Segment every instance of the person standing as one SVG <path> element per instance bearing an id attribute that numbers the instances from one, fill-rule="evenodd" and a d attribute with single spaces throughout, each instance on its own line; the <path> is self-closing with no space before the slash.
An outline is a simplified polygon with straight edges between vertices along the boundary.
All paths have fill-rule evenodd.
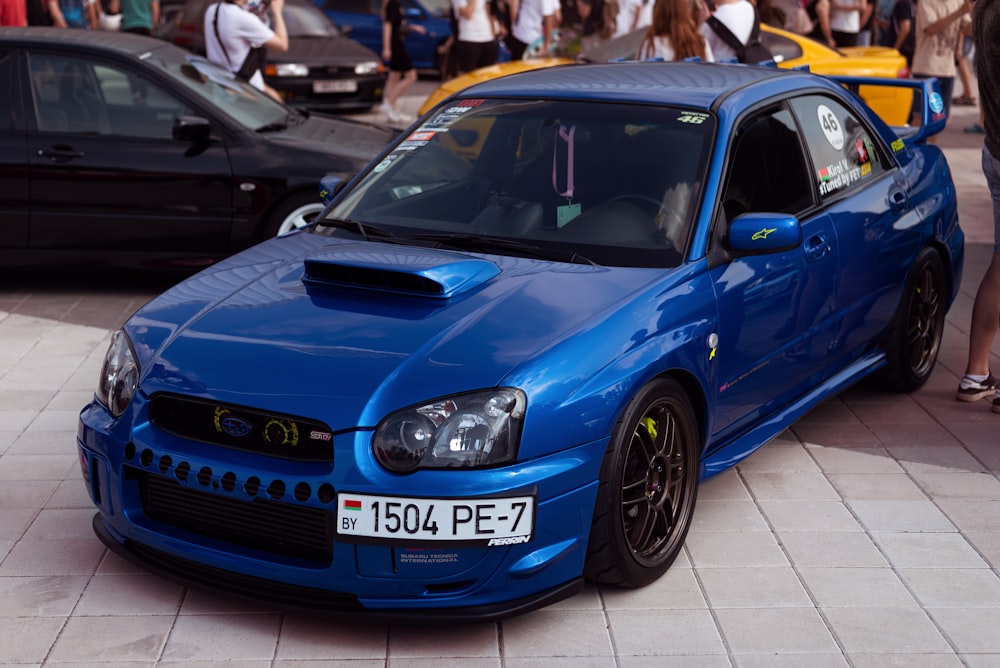
<path id="1" fill-rule="evenodd" d="M 556 15 L 561 11 L 560 0 L 509 0 L 508 4 L 511 12 L 513 21 L 511 30 L 512 38 L 509 43 L 512 60 L 519 60 L 523 58 L 529 46 L 541 39 L 542 54 L 548 54 L 551 46 L 552 34 L 556 27 Z"/>
<path id="2" fill-rule="evenodd" d="M 971 402 L 992 396 L 992 412 L 1000 414 L 1000 390 L 997 379 L 990 374 L 990 350 L 1000 328 L 1000 0 L 978 0 L 973 23 L 974 56 L 979 90 L 979 99 L 985 133 L 982 155 L 982 166 L 991 195 L 994 221 L 994 243 L 992 259 L 982 279 L 973 304 L 967 365 L 956 396 L 959 400 Z"/>
<path id="3" fill-rule="evenodd" d="M 754 5 L 747 0 L 716 0 L 713 14 L 743 45 L 747 43 L 756 25 L 757 19 L 757 13 Z M 702 24 L 700 31 L 716 61 L 724 61 L 738 58 L 735 49 L 725 42 L 712 28 L 708 22 Z"/>
<path id="4" fill-rule="evenodd" d="M 913 0 L 897 0 L 894 5 L 885 27 L 882 45 L 894 48 L 902 54 L 906 60 L 908 68 L 912 66 L 915 43 L 914 18 L 914 5 Z"/>
<path id="5" fill-rule="evenodd" d="M 120 31 L 146 35 L 152 35 L 152 29 L 159 23 L 160 7 L 159 0 L 111 0 L 109 8 L 111 14 L 121 14 Z"/>
<path id="6" fill-rule="evenodd" d="M 382 35 L 383 39 L 382 58 L 387 63 L 389 71 L 383 95 L 382 111 L 391 122 L 405 122 L 409 118 L 399 111 L 398 106 L 399 100 L 405 92 L 418 78 L 404 44 L 404 18 L 400 0 L 383 0 L 382 9 Z M 421 32 L 425 31 L 422 26 L 416 25 L 408 28 Z"/>
<path id="7" fill-rule="evenodd" d="M 920 79 L 934 77 L 938 78 L 946 117 L 950 116 L 951 101 L 956 73 L 955 55 L 961 34 L 961 19 L 971 12 L 972 4 L 969 0 L 920 0 L 916 4 L 915 39 L 915 47 L 911 69 L 913 78 Z"/>
<path id="8" fill-rule="evenodd" d="M 831 0 L 830 5 L 829 21 L 832 35 L 837 47 L 855 46 L 859 45 L 859 37 L 863 26 L 867 24 L 872 12 L 872 5 L 865 0 Z"/>
<path id="9" fill-rule="evenodd" d="M 204 26 L 206 50 L 208 60 L 232 72 L 237 76 L 280 102 L 280 95 L 265 84 L 262 73 L 265 47 L 281 51 L 288 51 L 288 36 L 282 12 L 285 0 L 272 0 L 271 5 L 273 12 L 273 29 L 269 27 L 254 13 L 247 10 L 248 0 L 224 0 L 212 5 L 205 12 Z"/>
<path id="10" fill-rule="evenodd" d="M 98 29 L 98 18 L 95 0 L 48 0 L 48 8 L 53 26 L 63 28 Z"/>
<path id="11" fill-rule="evenodd" d="M 27 26 L 27 9 L 26 0 L 0 0 L 0 26 L 5 26 L 20 27 Z"/>
<path id="12" fill-rule="evenodd" d="M 489 10 L 489 0 L 452 0 L 453 12 L 457 20 L 457 39 L 455 43 L 455 74 L 461 74 L 482 67 L 494 64 L 497 60 L 499 49 L 497 39 L 497 28 L 494 19 Z"/>
<path id="13" fill-rule="evenodd" d="M 661 58 L 666 61 L 674 61 L 695 57 L 707 62 L 714 61 L 713 54 L 706 39 L 699 30 L 699 18 L 696 14 L 695 4 L 690 0 L 656 0 L 652 23 L 638 51 L 639 59 Z"/>

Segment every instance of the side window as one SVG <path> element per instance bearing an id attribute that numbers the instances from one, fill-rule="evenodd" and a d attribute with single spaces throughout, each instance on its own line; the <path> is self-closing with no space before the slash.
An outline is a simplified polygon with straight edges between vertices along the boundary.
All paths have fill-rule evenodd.
<path id="1" fill-rule="evenodd" d="M 805 96 L 792 100 L 792 107 L 801 125 L 812 161 L 814 179 L 821 197 L 824 201 L 854 189 L 861 183 L 886 171 L 890 163 L 867 129 L 855 115 L 836 100 L 821 96 Z"/>
<path id="2" fill-rule="evenodd" d="M 192 112 L 171 95 L 139 76 L 121 69 L 85 59 L 40 53 L 34 53 L 29 56 L 34 109 L 39 130 L 43 132 L 61 132 L 139 137 L 154 139 L 167 139 L 171 137 L 173 121 L 176 116 Z"/>
<path id="3" fill-rule="evenodd" d="M 783 108 L 773 108 L 742 123 L 734 139 L 730 157 L 729 174 L 723 198 L 723 204 L 727 221 L 731 221 L 740 214 L 751 212 L 767 212 L 797 214 L 812 205 L 812 190 L 798 132 L 789 111 Z"/>

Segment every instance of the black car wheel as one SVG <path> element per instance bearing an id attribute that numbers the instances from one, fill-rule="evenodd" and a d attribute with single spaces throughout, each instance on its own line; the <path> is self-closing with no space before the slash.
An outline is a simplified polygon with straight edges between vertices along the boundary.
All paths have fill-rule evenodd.
<path id="1" fill-rule="evenodd" d="M 659 578 L 680 553 L 693 516 L 699 479 L 698 431 L 690 402 L 681 385 L 671 378 L 661 378 L 647 385 L 631 403 L 616 426 L 603 461 L 585 568 L 585 577 L 598 582 L 627 587 L 644 586 Z"/>
<path id="2" fill-rule="evenodd" d="M 945 277 L 943 265 L 937 252 L 927 247 L 918 256 L 904 288 L 901 301 L 884 342 L 887 364 L 876 376 L 876 381 L 886 388 L 904 392 L 912 392 L 921 387 L 928 379 L 935 365 L 940 348 L 946 315 L 945 298 Z"/>
<path id="3" fill-rule="evenodd" d="M 317 195 L 302 194 L 294 196 L 276 208 L 274 212 L 268 220 L 264 233 L 264 238 L 283 235 L 307 225 L 323 210 L 324 206 Z"/>

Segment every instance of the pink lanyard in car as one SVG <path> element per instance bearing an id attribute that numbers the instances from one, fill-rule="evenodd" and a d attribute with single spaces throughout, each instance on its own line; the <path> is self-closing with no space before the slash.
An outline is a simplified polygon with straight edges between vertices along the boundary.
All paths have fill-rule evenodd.
<path id="1" fill-rule="evenodd" d="M 575 126 L 568 129 L 561 126 L 558 131 L 557 141 L 553 151 L 552 185 L 557 195 L 569 198 L 573 198 L 574 188 L 574 144 Z M 557 169 L 558 140 L 566 141 L 567 149 L 566 190 L 560 193 L 558 186 Z"/>

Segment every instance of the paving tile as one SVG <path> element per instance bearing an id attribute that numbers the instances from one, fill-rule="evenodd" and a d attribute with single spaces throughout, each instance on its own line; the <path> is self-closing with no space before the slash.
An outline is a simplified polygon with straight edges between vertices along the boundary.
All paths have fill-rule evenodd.
<path id="1" fill-rule="evenodd" d="M 708 607 L 700 586 L 693 569 L 679 566 L 675 562 L 660 579 L 644 587 L 634 589 L 603 587 L 602 592 L 604 607 L 608 610 L 645 610 L 649 611 L 673 609 L 699 609 Z"/>
<path id="2" fill-rule="evenodd" d="M 72 660 L 97 662 L 112 659 L 116 661 L 152 661 L 160 657 L 174 621 L 174 617 L 145 615 L 120 617 L 70 617 L 66 622 L 48 657 L 48 661 L 57 662 Z"/>
<path id="3" fill-rule="evenodd" d="M 864 473 L 868 474 L 881 473 L 900 473 L 904 471 L 899 464 L 886 449 L 881 447 L 863 448 L 840 448 L 809 445 L 806 450 L 817 462 L 821 470 L 827 473 Z"/>
<path id="4" fill-rule="evenodd" d="M 729 657 L 724 655 L 661 655 L 652 656 L 619 656 L 617 665 L 621 668 L 733 668 Z M 509 666 L 514 665 L 509 660 L 505 664 Z"/>
<path id="5" fill-rule="evenodd" d="M 869 567 L 873 568 L 886 567 L 888 563 L 869 535 L 862 532 L 846 532 L 832 533 L 820 531 L 818 532 L 779 532 L 778 537 L 791 562 L 797 567 Z"/>
<path id="6" fill-rule="evenodd" d="M 502 621 L 501 626 L 503 655 L 508 657 L 591 656 L 614 656 L 604 612 L 598 611 L 553 611 L 544 609 Z M 629 614 L 626 610 L 615 614 Z"/>
<path id="7" fill-rule="evenodd" d="M 843 498 L 849 500 L 892 500 L 915 501 L 926 500 L 926 496 L 919 486 L 907 475 L 902 473 L 898 474 L 862 473 L 858 474 L 848 473 L 830 473 L 829 480 Z"/>
<path id="8" fill-rule="evenodd" d="M 787 566 L 788 561 L 772 534 L 764 531 L 750 531 L 748 532 L 693 532 L 688 534 L 686 544 L 693 565 L 697 568 L 769 566 Z"/>
<path id="9" fill-rule="evenodd" d="M 732 608 L 803 607 L 812 607 L 813 604 L 794 570 L 789 567 L 751 567 L 747 568 L 718 568 L 702 569 L 699 573 L 699 578 L 705 591 L 707 599 L 713 609 Z"/>
<path id="10" fill-rule="evenodd" d="M 854 517 L 842 501 L 821 501 L 799 500 L 791 501 L 766 499 L 758 502 L 769 525 L 777 532 L 800 531 L 812 532 L 821 526 L 825 532 L 861 531 L 862 527 Z"/>
<path id="11" fill-rule="evenodd" d="M 350 623 L 300 614 L 290 614 L 285 616 L 279 635 L 276 658 L 280 660 L 376 660 L 382 662 L 386 661 L 388 644 L 388 627 L 382 624 Z"/>
<path id="12" fill-rule="evenodd" d="M 397 658 L 430 658 L 446 656 L 471 659 L 500 656 L 498 627 L 496 623 L 473 623 L 452 625 L 446 627 L 394 625 L 389 628 L 388 656 L 394 664 Z"/>
<path id="13" fill-rule="evenodd" d="M 799 567 L 798 571 L 806 587 L 822 609 L 853 607 L 869 608 L 886 607 L 898 608 L 917 607 L 917 603 L 908 591 L 898 575 L 890 568 L 863 567 L 831 567 Z"/>
<path id="14" fill-rule="evenodd" d="M 839 652 L 838 648 L 828 628 L 815 609 L 809 608 L 751 608 L 747 609 L 724 609 L 716 611 L 719 624 L 727 644 L 734 654 L 782 654 L 789 653 L 804 654 L 817 653 L 821 654 Z"/>
<path id="15" fill-rule="evenodd" d="M 987 568 L 979 569 L 944 568 L 900 568 L 898 574 L 925 608 L 959 607 L 964 608 L 989 607 L 1000 608 L 1000 576 L 994 571 Z"/>
<path id="16" fill-rule="evenodd" d="M 924 611 L 916 608 L 863 608 L 855 606 L 847 608 L 824 608 L 823 613 L 844 650 L 850 655 L 858 653 L 892 653 L 950 653 L 952 649 Z"/>
<path id="17" fill-rule="evenodd" d="M 956 654 L 934 653 L 885 653 L 875 654 L 851 653 L 850 658 L 854 668 L 959 668 L 970 664 L 965 663 Z"/>
<path id="18" fill-rule="evenodd" d="M 698 498 L 699 503 L 704 500 L 751 500 L 749 493 L 739 475 L 737 469 L 729 469 L 713 476 L 699 485 Z"/>
<path id="19" fill-rule="evenodd" d="M 616 668 L 627 665 L 623 662 L 619 664 L 614 657 L 525 657 L 521 658 L 515 657 L 505 657 L 502 664 L 506 668 Z M 396 665 L 394 661 L 393 668 Z"/>
<path id="20" fill-rule="evenodd" d="M 274 657 L 282 616 L 271 614 L 246 614 L 242 615 L 191 615 L 165 618 L 174 623 L 163 651 L 163 659 L 168 660 L 227 660 L 231 661 L 272 659 Z M 142 617 L 139 619 L 157 619 L 154 617 Z"/>
<path id="21" fill-rule="evenodd" d="M 928 495 L 938 499 L 951 499 L 1000 500 L 1000 480 L 988 473 L 961 472 L 930 472 L 916 471 L 911 474 L 914 479 L 925 491 Z"/>
<path id="22" fill-rule="evenodd" d="M 969 532 L 963 534 L 975 550 L 987 561 L 991 568 L 1000 569 L 1000 533 L 994 532 L 982 533 L 984 532 Z"/>
<path id="23" fill-rule="evenodd" d="M 93 574 L 106 549 L 95 537 L 87 539 L 71 540 L 25 540 L 17 542 L 0 565 L 0 576 L 48 576 L 71 575 L 89 575 Z"/>
<path id="24" fill-rule="evenodd" d="M 743 472 L 818 472 L 819 468 L 805 447 L 797 443 L 784 444 L 776 442 L 772 442 L 757 451 L 738 465 L 738 469 Z"/>
<path id="25" fill-rule="evenodd" d="M 825 476 L 818 469 L 813 472 L 764 472 L 752 471 L 744 472 L 743 476 L 752 495 L 759 500 L 767 499 L 774 500 L 838 500 L 839 496 Z"/>
<path id="26" fill-rule="evenodd" d="M 754 530 L 764 531 L 768 529 L 756 505 L 750 500 L 707 500 L 699 499 L 696 505 L 690 531 L 697 532 L 755 531 Z"/>
<path id="27" fill-rule="evenodd" d="M 734 657 L 737 668 L 801 668 L 805 666 L 812 668 L 845 668 L 849 665 L 843 655 L 839 653 L 811 653 L 807 654 L 791 653 L 765 654 L 758 655 L 754 654 L 738 655 Z"/>
<path id="28" fill-rule="evenodd" d="M 26 618 L 35 617 L 67 617 L 72 613 L 89 580 L 89 576 L 44 576 L 40 577 L 24 576 L 0 577 L 0 600 L 3 600 L 4 614 L 14 617 Z"/>
<path id="29" fill-rule="evenodd" d="M 996 607 L 983 608 L 932 608 L 928 610 L 929 614 L 953 643 L 960 648 L 963 654 L 1000 654 L 1000 633 L 996 633 L 1000 625 L 1000 608 Z"/>
<path id="30" fill-rule="evenodd" d="M 668 610 L 652 615 L 642 611 L 617 610 L 607 612 L 618 656 L 695 654 L 700 655 L 725 654 L 726 651 L 712 615 L 708 610 Z"/>
<path id="31" fill-rule="evenodd" d="M 875 533 L 874 538 L 892 565 L 899 569 L 908 568 L 983 568 L 987 566 L 983 560 L 960 534 L 954 533 Z"/>
<path id="32" fill-rule="evenodd" d="M 0 617 L 0 628 L 4 629 L 0 636 L 0 665 L 27 664 L 35 663 L 40 665 L 49 653 L 51 647 L 66 621 L 65 617 Z"/>
<path id="33" fill-rule="evenodd" d="M 98 616 L 109 615 L 118 616 L 141 615 L 175 615 L 179 609 L 184 587 L 153 575 L 96 575 L 90 580 L 73 614 L 81 616 Z"/>
<path id="34" fill-rule="evenodd" d="M 847 504 L 866 530 L 874 532 L 932 532 L 937 531 L 946 532 L 955 531 L 955 526 L 933 502 L 928 500 L 901 501 L 897 500 L 850 500 Z"/>

